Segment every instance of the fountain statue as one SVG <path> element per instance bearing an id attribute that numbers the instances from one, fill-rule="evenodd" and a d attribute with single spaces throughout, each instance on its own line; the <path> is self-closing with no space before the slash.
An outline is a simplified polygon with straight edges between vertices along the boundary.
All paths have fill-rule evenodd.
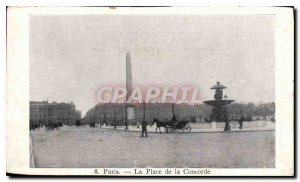
<path id="1" fill-rule="evenodd" d="M 229 131 L 230 129 L 230 128 L 227 115 L 227 105 L 228 105 L 235 101 L 233 100 L 227 100 L 227 96 L 225 95 L 223 98 L 223 89 L 224 89 L 228 88 L 223 85 L 221 85 L 219 81 L 210 89 L 216 90 L 215 91 L 214 100 L 212 100 L 204 101 L 204 103 L 208 105 L 213 106 L 211 118 L 211 120 L 214 120 L 218 122 L 226 122 L 225 128 L 224 131 Z"/>

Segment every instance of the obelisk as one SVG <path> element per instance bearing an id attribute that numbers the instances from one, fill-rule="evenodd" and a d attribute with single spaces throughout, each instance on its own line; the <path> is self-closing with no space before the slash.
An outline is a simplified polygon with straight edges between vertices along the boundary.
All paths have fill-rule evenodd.
<path id="1" fill-rule="evenodd" d="M 133 103 L 128 102 L 128 100 L 132 92 L 132 79 L 131 62 L 131 56 L 129 52 L 127 52 L 126 57 L 126 88 L 127 92 L 126 99 L 126 114 L 125 129 L 128 129 L 128 126 L 129 122 L 133 123 L 135 118 L 134 113 L 134 108 L 132 104 Z"/>
<path id="2" fill-rule="evenodd" d="M 132 91 L 132 79 L 131 64 L 131 56 L 129 52 L 127 52 L 126 57 L 126 90 L 127 88 L 126 102 L 127 102 Z"/>

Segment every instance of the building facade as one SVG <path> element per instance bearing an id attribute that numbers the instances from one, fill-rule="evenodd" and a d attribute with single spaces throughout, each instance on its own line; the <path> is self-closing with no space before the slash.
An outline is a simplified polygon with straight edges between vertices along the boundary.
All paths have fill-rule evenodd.
<path id="1" fill-rule="evenodd" d="M 81 120 L 81 111 L 79 110 L 75 110 L 75 119 L 77 120 Z"/>
<path id="2" fill-rule="evenodd" d="M 30 101 L 30 124 L 37 125 L 41 125 L 51 123 L 61 123 L 67 125 L 72 125 L 74 124 L 77 117 L 78 117 L 75 111 L 75 105 L 72 103 L 58 103 L 54 102 L 50 103 L 47 101 Z"/>

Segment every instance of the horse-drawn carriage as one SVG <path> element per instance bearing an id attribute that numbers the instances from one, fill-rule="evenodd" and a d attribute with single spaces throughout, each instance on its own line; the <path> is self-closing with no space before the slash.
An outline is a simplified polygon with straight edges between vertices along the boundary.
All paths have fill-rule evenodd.
<path id="1" fill-rule="evenodd" d="M 163 122 L 164 121 L 159 121 L 158 119 L 154 119 L 154 123 L 156 123 L 156 129 L 155 131 L 157 132 L 158 128 L 161 134 L 161 127 L 165 128 L 164 129 L 164 132 L 167 133 L 179 132 L 180 133 L 190 133 L 191 131 L 191 127 L 188 120 L 183 120 L 179 121 L 172 119 L 172 121 L 167 120 Z"/>

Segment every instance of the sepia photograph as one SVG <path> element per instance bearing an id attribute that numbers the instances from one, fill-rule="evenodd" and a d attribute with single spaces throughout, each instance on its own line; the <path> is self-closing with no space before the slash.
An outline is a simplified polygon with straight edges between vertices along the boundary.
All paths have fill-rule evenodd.
<path id="1" fill-rule="evenodd" d="M 207 11 L 201 12 L 201 8 L 175 8 L 176 12 L 171 8 L 125 8 L 119 7 L 93 8 L 82 8 L 84 13 L 62 13 L 63 11 L 48 13 L 37 7 L 37 14 L 29 8 L 26 39 L 28 55 L 27 68 L 27 101 L 24 105 L 27 115 L 21 124 L 25 126 L 27 143 L 29 170 L 67 168 L 91 168 L 90 175 L 211 175 L 214 169 L 255 169 L 275 171 L 281 165 L 278 160 L 281 154 L 278 150 L 278 137 L 282 137 L 282 122 L 293 128 L 293 112 L 286 113 L 286 121 L 281 120 L 282 103 L 293 106 L 293 96 L 284 102 L 276 90 L 283 87 L 283 82 L 277 83 L 282 67 L 278 69 L 278 17 L 277 10 L 268 9 L 263 13 L 240 10 L 234 13 Z M 293 94 L 293 84 L 287 74 L 286 80 L 290 84 L 285 88 L 288 94 Z M 293 72 L 293 57 L 291 53 L 291 61 L 284 63 L 290 65 Z M 292 15 L 294 9 L 282 8 L 286 10 Z M 294 149 L 288 148 L 292 158 Z M 287 166 L 289 175 L 293 166 Z M 293 38 L 288 45 L 293 48 Z M 156 9 L 164 11 L 154 14 Z M 292 137 L 285 141 L 293 142 Z"/>

